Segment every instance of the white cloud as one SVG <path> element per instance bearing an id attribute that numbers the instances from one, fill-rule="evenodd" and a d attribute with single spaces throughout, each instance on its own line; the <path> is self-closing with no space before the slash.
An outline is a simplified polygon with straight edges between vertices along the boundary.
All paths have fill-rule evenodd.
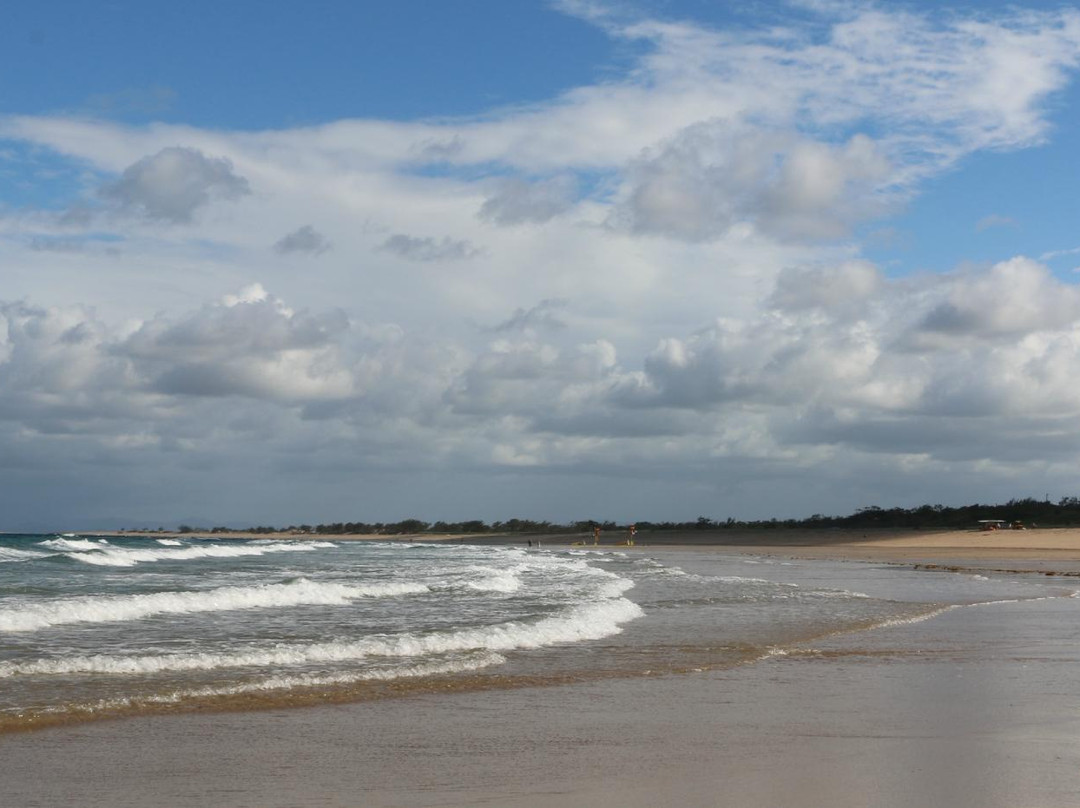
<path id="1" fill-rule="evenodd" d="M 621 356 L 612 340 L 548 342 L 523 330 L 475 348 L 463 339 L 437 342 L 394 326 L 365 326 L 332 309 L 317 313 L 295 310 L 256 283 L 214 304 L 128 326 L 103 322 L 87 309 L 45 309 L 6 303 L 0 345 L 0 434 L 16 425 L 39 441 L 77 440 L 81 450 L 131 460 L 164 451 L 205 458 L 226 450 L 250 452 L 253 439 L 275 452 L 319 452 L 344 467 L 361 461 L 383 468 L 492 470 L 504 465 L 611 473 L 646 462 L 650 473 L 676 474 L 731 465 L 792 475 L 822 463 L 853 468 L 867 452 L 900 464 L 953 464 L 995 459 L 1004 464 L 1067 456 L 1080 447 L 1068 438 L 1048 450 L 1047 437 L 1080 422 L 1080 395 L 1073 381 L 1080 372 L 1080 312 L 1070 288 L 1027 259 L 1015 259 L 981 271 L 912 280 L 886 280 L 869 265 L 854 263 L 785 272 L 768 298 L 776 306 L 690 334 L 665 336 L 647 356 Z M 926 333 L 928 315 L 954 300 L 967 300 L 988 318 L 958 335 L 910 348 L 912 336 Z M 1020 306 L 1021 317 L 985 307 L 1005 295 Z"/>
<path id="2" fill-rule="evenodd" d="M 866 304 L 879 294 L 884 285 L 883 275 L 875 265 L 865 260 L 852 260 L 832 267 L 785 268 L 778 276 L 775 289 L 770 299 L 770 303 L 780 309 L 794 312 L 818 309 L 836 314 L 845 312 L 864 313 Z"/>
<path id="3" fill-rule="evenodd" d="M 1039 261 L 1048 261 L 1060 257 L 1080 254 L 1080 247 L 1076 247 L 1074 248 L 1050 251 L 1046 252 L 1039 256 Z"/>
<path id="4" fill-rule="evenodd" d="M 1077 290 L 1029 258 L 898 280 L 861 256 L 861 224 L 894 211 L 975 151 L 1019 148 L 1043 141 L 1051 130 L 1047 102 L 1066 85 L 1080 52 L 1080 15 L 1074 10 L 971 15 L 891 10 L 879 5 L 820 6 L 813 22 L 724 29 L 652 19 L 599 2 L 562 3 L 641 54 L 631 70 L 540 103 L 500 109 L 476 118 L 416 121 L 347 120 L 300 128 L 251 132 L 158 124 L 136 127 L 61 117 L 0 117 L 0 133 L 80 172 L 66 220 L 51 210 L 6 211 L 0 220 L 5 299 L 0 330 L 0 456 L 52 465 L 110 463 L 148 469 L 209 468 L 239 458 L 277 480 L 292 479 L 312 502 L 370 472 L 367 483 L 440 474 L 487 490 L 506 467 L 566 480 L 572 498 L 582 479 L 642 480 L 638 493 L 662 489 L 671 502 L 712 502 L 722 484 L 729 502 L 743 502 L 754 484 L 764 503 L 820 486 L 859 493 L 871 476 L 910 492 L 980 460 L 1001 461 L 1001 477 L 1030 475 L 1042 452 L 1068 466 L 1080 449 L 1067 434 L 1080 420 L 1073 380 L 1080 369 Z M 318 284 L 288 260 L 266 258 L 269 244 L 279 256 L 320 256 Z M 98 216 L 103 199 L 120 216 Z"/>
<path id="5" fill-rule="evenodd" d="M 615 221 L 624 221 L 634 232 L 662 234 L 695 240 L 717 237 L 736 224 L 749 223 L 767 233 L 784 238 L 836 238 L 846 234 L 849 224 L 881 213 L 889 198 L 881 186 L 889 176 L 889 165 L 870 138 L 858 134 L 844 144 L 835 147 L 783 134 L 750 130 L 734 131 L 727 122 L 719 121 L 691 126 L 655 154 L 649 153 L 631 170 L 626 201 L 615 213 Z"/>
<path id="6" fill-rule="evenodd" d="M 287 402 L 347 397 L 353 392 L 354 382 L 350 369 L 340 360 L 339 340 L 348 327 L 347 316 L 336 310 L 319 316 L 293 312 L 256 285 L 235 296 L 228 296 L 221 305 L 209 306 L 180 319 L 158 318 L 147 322 L 113 349 L 115 354 L 128 358 L 150 391 L 176 396 L 243 396 L 281 400 Z"/>
<path id="7" fill-rule="evenodd" d="M 923 319 L 917 336 L 924 340 L 1009 337 L 1041 331 L 1051 331 L 1066 327 L 1080 317 L 1080 290 L 1057 282 L 1045 267 L 1029 259 L 1019 257 L 995 265 L 987 272 L 967 273 L 948 279 L 949 291 L 947 297 L 931 309 Z"/>

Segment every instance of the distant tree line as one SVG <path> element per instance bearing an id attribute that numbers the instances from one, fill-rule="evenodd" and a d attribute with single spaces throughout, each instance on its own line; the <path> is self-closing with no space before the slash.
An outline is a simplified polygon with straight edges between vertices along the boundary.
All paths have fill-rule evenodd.
<path id="1" fill-rule="evenodd" d="M 801 519 L 737 520 L 733 518 L 717 520 L 702 516 L 693 521 L 635 522 L 639 531 L 818 529 L 827 528 L 865 529 L 886 528 L 936 529 L 963 529 L 976 527 L 980 520 L 997 519 L 1012 523 L 1019 522 L 1029 526 L 1080 526 L 1080 497 L 1065 497 L 1056 502 L 1028 498 L 1011 500 L 1004 504 L 974 504 L 961 506 L 923 505 L 912 508 L 867 506 L 847 516 L 814 515 Z M 611 521 L 581 520 L 564 524 L 516 518 L 488 523 L 481 520 L 454 522 L 438 521 L 432 522 L 411 518 L 396 522 L 340 522 L 312 525 L 303 524 L 284 527 L 254 526 L 240 530 L 219 526 L 209 529 L 180 525 L 180 533 L 208 532 L 215 533 L 241 532 L 259 534 L 285 532 L 318 535 L 372 534 L 376 535 L 520 533 L 555 534 L 591 533 L 596 526 L 605 532 L 626 530 L 630 524 Z"/>

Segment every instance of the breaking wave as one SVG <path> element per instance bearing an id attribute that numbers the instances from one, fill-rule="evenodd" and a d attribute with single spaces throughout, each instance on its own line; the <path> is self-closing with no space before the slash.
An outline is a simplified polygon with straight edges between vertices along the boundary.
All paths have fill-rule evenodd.
<path id="1" fill-rule="evenodd" d="M 419 659 L 426 656 L 473 651 L 506 652 L 600 639 L 621 632 L 621 624 L 643 616 L 640 606 L 624 598 L 582 604 L 534 622 L 514 621 L 491 626 L 444 631 L 421 635 L 412 633 L 355 640 L 307 644 L 283 644 L 231 653 L 200 653 L 132 656 L 98 655 L 74 656 L 58 659 L 0 663 L 0 678 L 32 674 L 98 674 L 132 675 L 188 671 L 206 671 L 224 668 L 258 668 L 339 662 L 357 662 L 369 658 Z"/>
<path id="2" fill-rule="evenodd" d="M 43 541 L 39 545 L 60 551 L 65 556 L 83 563 L 99 566 L 132 567 L 140 563 L 189 560 L 203 558 L 233 558 L 283 552 L 302 552 L 336 546 L 326 542 L 284 542 L 224 544 L 202 543 L 179 547 L 124 547 L 110 544 L 106 541 L 57 539 Z"/>
<path id="3" fill-rule="evenodd" d="M 0 563 L 26 561 L 35 558 L 40 558 L 50 554 L 27 550 L 12 548 L 0 547 Z"/>
<path id="4" fill-rule="evenodd" d="M 0 631 L 23 632 L 76 623 L 98 623 L 136 620 L 164 614 L 184 614 L 262 608 L 278 608 L 303 605 L 342 605 L 362 597 L 390 597 L 427 592 L 429 588 L 421 583 L 376 583 L 364 585 L 348 585 L 300 579 L 289 583 L 243 587 L 235 586 L 203 591 L 163 592 L 122 596 L 74 597 L 51 602 L 26 604 L 14 608 L 0 609 Z"/>

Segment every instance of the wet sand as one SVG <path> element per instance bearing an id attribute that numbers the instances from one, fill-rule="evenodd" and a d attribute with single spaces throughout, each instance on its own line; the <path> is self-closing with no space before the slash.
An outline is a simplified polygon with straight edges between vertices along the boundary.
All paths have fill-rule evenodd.
<path id="1" fill-rule="evenodd" d="M 801 654 L 771 658 L 753 665 L 683 676 L 649 677 L 566 686 L 416 696 L 388 701 L 255 713 L 155 716 L 1 736 L 3 805 L 20 806 L 416 806 L 709 806 L 950 806 L 954 808 L 1055 808 L 1075 805 L 1080 786 L 1080 715 L 1074 706 L 1080 686 L 1080 636 L 1076 598 L 955 610 L 924 622 L 836 637 Z M 973 567 L 1080 564 L 1080 531 L 1017 534 L 937 534 L 824 544 L 727 546 L 727 551 L 901 562 L 949 559 L 982 549 L 964 560 Z"/>
<path id="2" fill-rule="evenodd" d="M 417 697 L 396 701 L 264 713 L 151 717 L 0 737 L 5 806 L 228 806 L 505 806 L 512 808 L 591 806 L 828 806 L 838 808 L 947 805 L 953 808 L 1055 808 L 1074 805 L 1080 786 L 1080 717 L 1075 710 L 1077 646 L 1058 647 L 1041 628 L 1075 617 L 1075 606 L 1050 600 L 1011 610 L 953 612 L 923 623 L 837 640 L 808 657 L 779 657 L 750 666 L 705 674 L 574 686 Z M 956 646 L 955 636 L 991 631 L 997 641 Z M 927 650 L 917 655 L 903 652 L 913 641 Z"/>

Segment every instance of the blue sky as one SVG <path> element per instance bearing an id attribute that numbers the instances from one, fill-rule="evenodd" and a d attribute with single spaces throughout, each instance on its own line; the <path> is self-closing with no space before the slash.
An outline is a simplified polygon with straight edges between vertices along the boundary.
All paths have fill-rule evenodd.
<path id="1" fill-rule="evenodd" d="M 623 59 L 619 47 L 595 28 L 578 19 L 554 13 L 544 3 L 485 0 L 446 3 L 405 0 L 394 3 L 317 2 L 309 4 L 240 1 L 228 3 L 100 2 L 17 3 L 0 34 L 0 71 L 20 80 L 6 83 L 5 103 L 23 113 L 92 112 L 133 121 L 163 120 L 201 126 L 255 129 L 315 124 L 345 117 L 382 117 L 403 120 L 432 116 L 483 114 L 494 106 L 542 101 L 566 89 L 595 80 Z M 25 72 L 28 64 L 45 68 Z"/>
<path id="2" fill-rule="evenodd" d="M 845 512 L 861 506 L 1076 495 L 1080 426 L 1080 240 L 1075 229 L 1080 125 L 1080 11 L 1068 4 L 881 4 L 824 0 L 746 4 L 601 1 L 406 3 L 14 3 L 0 32 L 0 503 L 12 529 L 184 522 L 238 523 L 419 518 L 747 518 Z"/>

